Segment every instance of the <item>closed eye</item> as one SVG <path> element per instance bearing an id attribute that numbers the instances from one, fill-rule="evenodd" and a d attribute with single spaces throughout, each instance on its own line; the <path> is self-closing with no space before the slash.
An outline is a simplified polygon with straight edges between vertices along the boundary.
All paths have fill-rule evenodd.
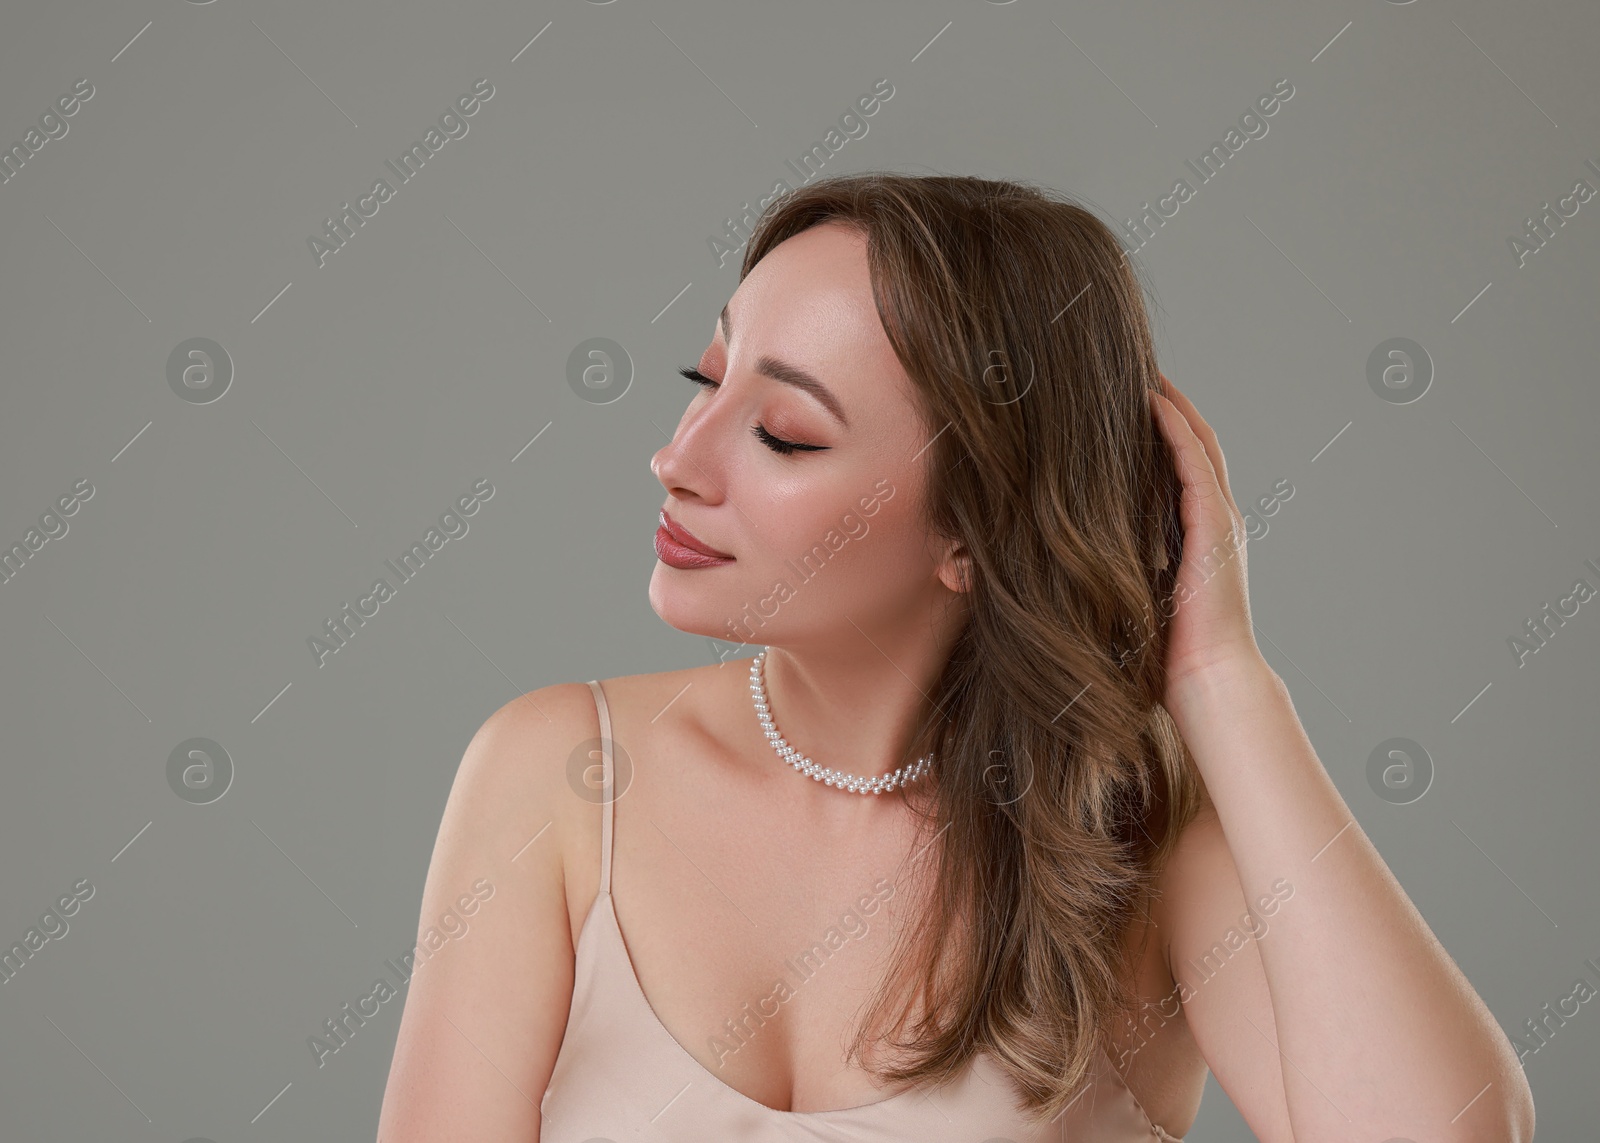
<path id="1" fill-rule="evenodd" d="M 771 450 L 782 455 L 790 455 L 799 451 L 826 451 L 828 447 L 784 440 L 771 434 L 762 423 L 758 422 L 751 429 L 752 434 Z M 702 388 L 712 389 L 718 387 L 718 382 L 706 376 L 694 367 L 680 367 L 679 373 Z"/>

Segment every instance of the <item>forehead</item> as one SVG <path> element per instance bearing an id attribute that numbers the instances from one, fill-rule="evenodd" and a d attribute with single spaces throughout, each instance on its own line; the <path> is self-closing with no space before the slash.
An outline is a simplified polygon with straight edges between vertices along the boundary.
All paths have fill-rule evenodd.
<path id="1" fill-rule="evenodd" d="M 741 352 L 767 353 L 788 358 L 817 372 L 824 382 L 842 388 L 861 376 L 904 376 L 883 329 L 874 304 L 864 236 L 840 223 L 823 223 L 791 237 L 770 250 L 740 284 L 727 306 L 735 345 Z"/>

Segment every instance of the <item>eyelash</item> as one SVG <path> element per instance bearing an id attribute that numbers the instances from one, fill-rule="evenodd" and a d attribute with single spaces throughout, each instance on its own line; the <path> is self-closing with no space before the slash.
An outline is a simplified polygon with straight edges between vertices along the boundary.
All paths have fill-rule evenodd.
<path id="1" fill-rule="evenodd" d="M 773 451 L 783 455 L 790 455 L 799 451 L 825 451 L 828 446 L 811 445 L 788 441 L 771 434 L 764 425 L 759 422 L 752 427 L 752 433 L 765 445 Z M 717 382 L 703 374 L 695 367 L 681 367 L 678 371 L 681 375 L 702 388 L 713 388 L 718 386 Z"/>

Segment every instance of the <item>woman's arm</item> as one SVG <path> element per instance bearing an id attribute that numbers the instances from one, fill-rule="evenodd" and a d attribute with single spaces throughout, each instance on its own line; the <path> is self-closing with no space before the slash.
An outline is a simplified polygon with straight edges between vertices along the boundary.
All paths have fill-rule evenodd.
<path id="1" fill-rule="evenodd" d="M 1241 661 L 1183 685 L 1168 706 L 1203 775 L 1216 810 L 1190 825 L 1174 854 L 1162 922 L 1189 1027 L 1211 1069 L 1263 1143 L 1412 1140 L 1433 1143 L 1525 1143 L 1533 1137 L 1533 1105 L 1527 1081 L 1511 1046 L 1488 1009 L 1421 917 L 1345 804 L 1304 734 L 1283 683 L 1265 662 Z"/>
<path id="2" fill-rule="evenodd" d="M 538 1141 L 540 1126 L 539 1104 L 554 1067 L 570 1005 L 574 962 L 561 856 L 562 814 L 570 814 L 574 798 L 567 784 L 567 760 L 574 745 L 594 733 L 594 706 L 585 685 L 569 683 L 543 688 L 505 704 L 484 723 L 465 750 L 441 822 L 423 894 L 414 974 L 410 982 L 377 1129 L 379 1143 L 432 1143 L 444 1139 Z"/>
<path id="3" fill-rule="evenodd" d="M 1216 816 L 1196 822 L 1173 880 L 1184 885 L 1166 921 L 1170 963 L 1198 995 L 1185 1005 L 1191 1032 L 1245 1117 L 1271 1143 L 1416 1140 L 1434 1143 L 1524 1143 L 1532 1138 L 1534 1115 L 1530 1088 L 1507 1038 L 1403 891 L 1341 797 L 1302 729 L 1285 686 L 1256 649 L 1245 587 L 1244 524 L 1227 486 L 1226 468 L 1215 434 L 1192 404 L 1163 377 L 1165 396 L 1152 396 L 1157 417 L 1183 478 L 1184 549 L 1169 636 L 1166 706 L 1195 760 Z M 1242 901 L 1271 927 L 1244 944 L 1237 961 L 1224 955 L 1237 941 Z M 1262 995 L 1270 998 L 1270 1020 L 1262 1019 Z"/>

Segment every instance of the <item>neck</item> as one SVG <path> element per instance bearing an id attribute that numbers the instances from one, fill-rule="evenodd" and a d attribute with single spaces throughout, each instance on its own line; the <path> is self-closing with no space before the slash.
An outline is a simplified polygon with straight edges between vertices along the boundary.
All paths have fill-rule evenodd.
<path id="1" fill-rule="evenodd" d="M 847 645 L 769 646 L 763 672 L 771 718 L 789 745 L 821 766 L 845 774 L 871 779 L 914 763 L 922 755 L 911 750 L 918 721 L 932 708 L 934 688 L 949 652 L 949 646 L 925 635 L 896 641 L 857 632 Z M 777 754 L 766 744 L 767 762 L 778 762 Z"/>

